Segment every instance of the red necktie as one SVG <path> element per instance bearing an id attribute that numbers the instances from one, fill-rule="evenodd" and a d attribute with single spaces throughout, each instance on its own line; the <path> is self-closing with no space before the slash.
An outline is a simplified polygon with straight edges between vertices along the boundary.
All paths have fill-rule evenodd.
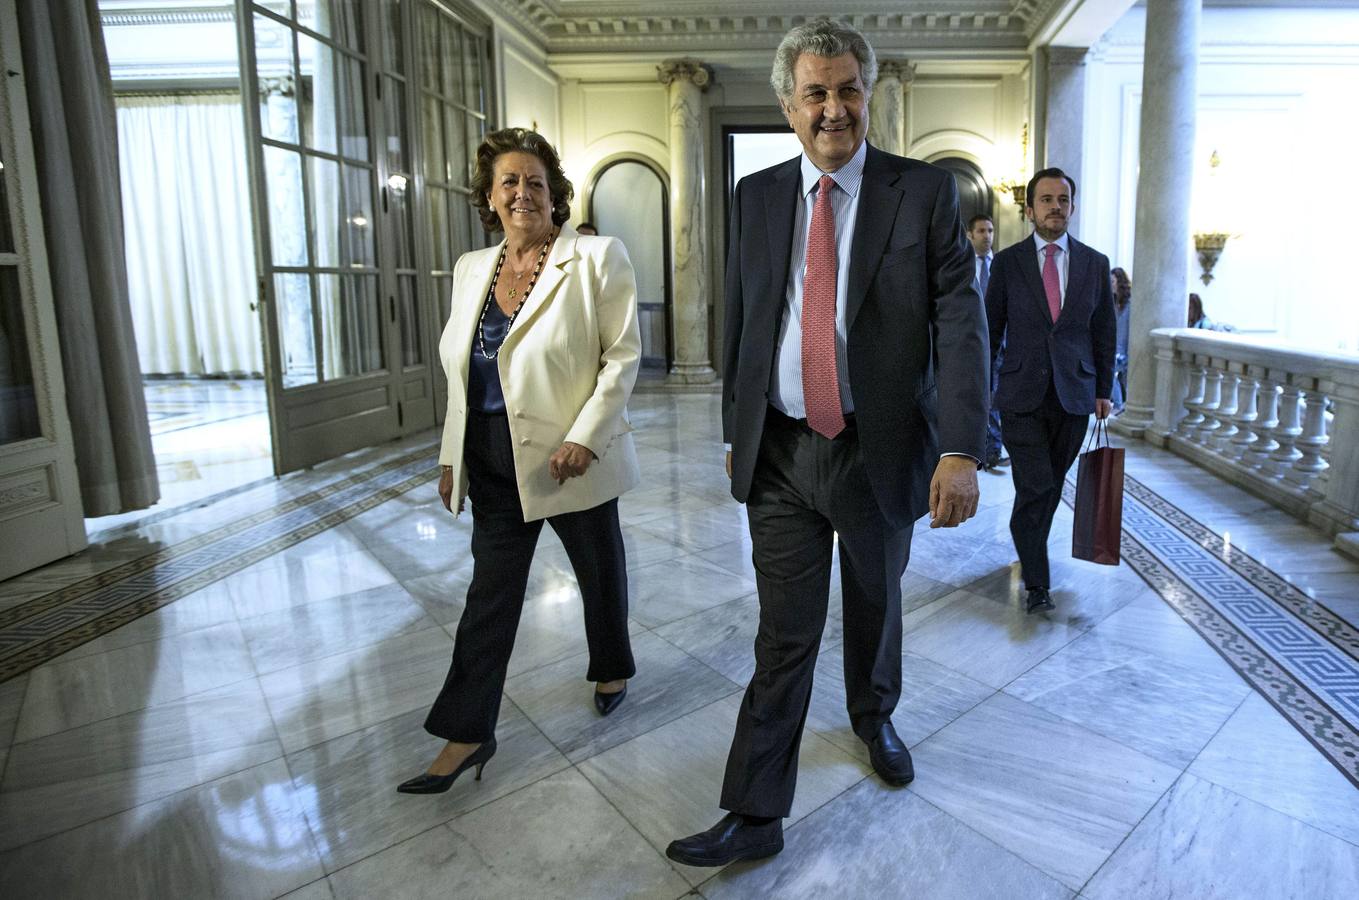
<path id="1" fill-rule="evenodd" d="M 1060 248 L 1056 245 L 1051 243 L 1046 245 L 1044 249 L 1046 254 L 1042 271 L 1042 278 L 1047 298 L 1049 311 L 1052 320 L 1055 324 L 1061 312 L 1061 300 L 1060 281 L 1055 259 L 1056 254 Z"/>
<path id="2" fill-rule="evenodd" d="M 834 217 L 830 194 L 835 181 L 829 175 L 822 175 L 813 209 L 806 251 L 806 266 L 803 289 L 801 324 L 802 332 L 802 383 L 808 424 L 815 432 L 832 439 L 843 430 L 845 424 L 841 406 L 836 363 L 836 306 L 837 266 Z"/>

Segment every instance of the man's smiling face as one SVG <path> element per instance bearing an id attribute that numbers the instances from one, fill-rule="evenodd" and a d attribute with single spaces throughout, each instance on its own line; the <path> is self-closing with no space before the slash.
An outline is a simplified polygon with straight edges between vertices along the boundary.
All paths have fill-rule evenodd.
<path id="1" fill-rule="evenodd" d="M 802 53 L 793 67 L 794 85 L 792 97 L 781 100 L 784 115 L 798 136 L 808 158 L 823 172 L 837 171 L 851 159 L 865 139 L 868 125 L 867 97 L 858 61 L 851 52 L 828 58 Z"/>

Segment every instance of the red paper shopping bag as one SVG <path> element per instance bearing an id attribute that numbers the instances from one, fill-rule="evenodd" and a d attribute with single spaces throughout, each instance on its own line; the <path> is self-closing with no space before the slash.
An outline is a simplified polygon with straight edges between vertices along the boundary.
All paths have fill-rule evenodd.
<path id="1" fill-rule="evenodd" d="M 1110 447 L 1105 420 L 1098 420 L 1090 438 L 1095 446 L 1079 456 L 1075 504 L 1072 553 L 1075 558 L 1106 565 L 1118 565 L 1120 561 L 1121 519 L 1123 493 L 1124 449 Z M 1100 434 L 1104 445 L 1100 447 Z"/>

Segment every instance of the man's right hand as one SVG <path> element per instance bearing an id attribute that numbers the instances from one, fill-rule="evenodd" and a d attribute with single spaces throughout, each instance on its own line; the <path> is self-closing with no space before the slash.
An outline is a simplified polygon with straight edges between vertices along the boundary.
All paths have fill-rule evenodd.
<path id="1" fill-rule="evenodd" d="M 729 479 L 732 477 L 732 451 L 728 450 L 725 455 L 725 463 L 726 473 Z"/>

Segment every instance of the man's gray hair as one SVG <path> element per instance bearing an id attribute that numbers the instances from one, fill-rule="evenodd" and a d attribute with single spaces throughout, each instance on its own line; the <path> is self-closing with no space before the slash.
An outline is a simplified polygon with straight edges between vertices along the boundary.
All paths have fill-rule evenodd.
<path id="1" fill-rule="evenodd" d="M 775 92 L 782 101 L 790 100 L 795 87 L 794 68 L 799 57 L 805 52 L 826 59 L 852 52 L 858 61 L 866 96 L 871 95 L 877 77 L 878 67 L 875 54 L 864 35 L 852 26 L 825 18 L 820 18 L 795 27 L 785 35 L 776 51 L 770 82 Z"/>

